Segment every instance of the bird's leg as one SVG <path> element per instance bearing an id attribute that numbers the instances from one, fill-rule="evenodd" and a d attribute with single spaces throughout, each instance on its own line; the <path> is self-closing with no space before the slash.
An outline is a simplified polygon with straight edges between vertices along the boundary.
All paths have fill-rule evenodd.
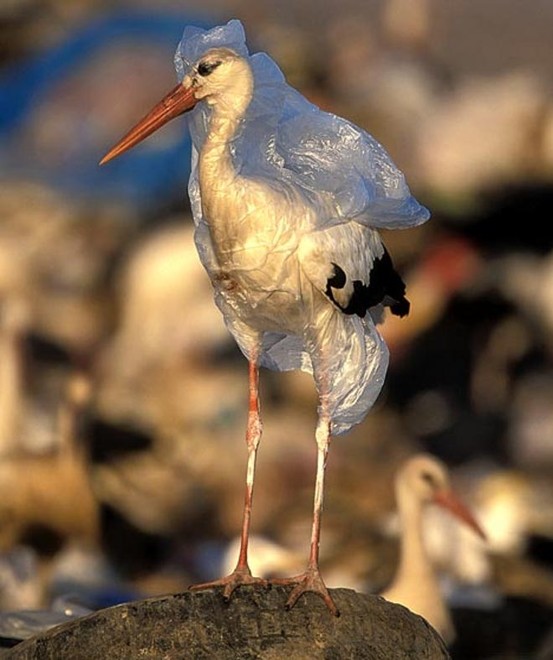
<path id="1" fill-rule="evenodd" d="M 252 358 L 249 362 L 249 407 L 246 437 L 248 454 L 245 497 L 239 556 L 237 564 L 233 572 L 229 575 L 214 581 L 191 586 L 191 590 L 199 590 L 219 586 L 224 586 L 223 597 L 228 600 L 238 586 L 246 584 L 259 584 L 263 586 L 268 586 L 267 580 L 252 576 L 248 563 L 248 546 L 252 506 L 254 482 L 257 451 L 262 431 L 262 425 L 260 416 L 259 395 L 258 385 L 259 381 L 259 370 L 257 364 L 257 359 Z"/>
<path id="2" fill-rule="evenodd" d="M 339 612 L 329 593 L 320 573 L 319 564 L 319 554 L 321 519 L 323 507 L 324 485 L 324 478 L 330 440 L 330 417 L 328 413 L 326 402 L 326 396 L 321 396 L 321 402 L 320 413 L 316 431 L 317 451 L 317 468 L 315 488 L 313 517 L 310 549 L 308 563 L 306 570 L 303 574 L 290 578 L 280 578 L 271 580 L 272 584 L 289 585 L 295 585 L 286 604 L 287 609 L 292 608 L 301 595 L 309 591 L 318 594 L 324 601 L 332 614 L 339 617 Z"/>
<path id="3" fill-rule="evenodd" d="M 256 360 L 250 360 L 249 365 L 249 409 L 246 439 L 248 454 L 244 508 L 239 557 L 234 574 L 245 577 L 245 581 L 249 583 L 254 582 L 268 584 L 265 580 L 251 577 L 251 572 L 248 565 L 248 546 L 252 504 L 257 451 L 262 431 L 262 426 L 260 417 L 259 394 L 258 384 L 259 380 L 259 372 Z"/>

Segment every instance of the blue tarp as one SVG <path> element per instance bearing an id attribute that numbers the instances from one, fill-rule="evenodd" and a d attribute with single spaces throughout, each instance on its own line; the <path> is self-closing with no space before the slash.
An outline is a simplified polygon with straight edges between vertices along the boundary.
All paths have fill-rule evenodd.
<path id="1" fill-rule="evenodd" d="M 83 123 L 68 127 L 67 144 L 72 146 L 58 162 L 45 162 L 44 154 L 37 153 L 35 143 L 24 138 L 32 122 L 40 121 L 40 103 L 52 103 L 52 91 L 76 74 L 103 51 L 122 40 L 148 48 L 149 52 L 158 47 L 172 69 L 172 57 L 186 24 L 210 27 L 208 22 L 183 13 L 140 12 L 105 16 L 75 32 L 64 43 L 2 72 L 0 79 L 0 175 L 4 180 L 15 177 L 42 181 L 73 195 L 105 199 L 118 199 L 141 208 L 153 208 L 179 195 L 185 195 L 190 166 L 190 140 L 184 124 L 154 149 L 142 146 L 103 167 L 98 167 L 98 161 L 112 144 L 94 142 L 95 125 L 101 118 L 83 118 Z M 137 119 L 150 108 L 137 108 Z M 125 81 L 121 81 L 121 92 L 125 93 Z M 115 142 L 121 135 L 115 135 L 111 137 Z"/>

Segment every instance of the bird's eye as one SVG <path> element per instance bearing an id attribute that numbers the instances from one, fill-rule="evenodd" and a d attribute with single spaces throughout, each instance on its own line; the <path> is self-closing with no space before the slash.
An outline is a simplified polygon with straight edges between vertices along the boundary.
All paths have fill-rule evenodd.
<path id="1" fill-rule="evenodd" d="M 422 472 L 421 475 L 422 479 L 428 484 L 433 487 L 437 484 L 436 483 L 434 477 L 431 473 L 427 472 Z"/>
<path id="2" fill-rule="evenodd" d="M 198 74 L 204 77 L 210 75 L 221 63 L 221 61 L 214 61 L 212 62 L 202 62 L 198 65 L 197 70 Z"/>

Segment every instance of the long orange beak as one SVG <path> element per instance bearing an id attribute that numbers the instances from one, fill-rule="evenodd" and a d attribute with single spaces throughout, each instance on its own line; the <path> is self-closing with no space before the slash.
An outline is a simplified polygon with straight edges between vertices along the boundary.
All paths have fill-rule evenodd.
<path id="1" fill-rule="evenodd" d="M 470 527 L 473 531 L 485 541 L 487 540 L 486 534 L 477 522 L 473 515 L 452 490 L 440 490 L 434 496 L 433 501 L 449 511 L 455 516 Z"/>
<path id="2" fill-rule="evenodd" d="M 149 136 L 172 119 L 194 107 L 198 100 L 194 97 L 194 88 L 179 84 L 171 91 L 118 142 L 102 159 L 99 164 L 102 165 L 128 150 Z"/>

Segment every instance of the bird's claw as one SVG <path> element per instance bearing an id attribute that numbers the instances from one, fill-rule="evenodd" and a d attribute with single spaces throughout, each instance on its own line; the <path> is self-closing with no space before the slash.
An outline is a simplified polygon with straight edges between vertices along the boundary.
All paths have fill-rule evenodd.
<path id="1" fill-rule="evenodd" d="M 252 576 L 248 567 L 243 568 L 236 568 L 231 574 L 222 578 L 208 582 L 190 586 L 189 589 L 193 591 L 199 591 L 214 588 L 223 587 L 223 597 L 226 602 L 229 602 L 232 595 L 236 588 L 244 585 L 270 587 L 269 582 L 262 578 Z"/>
<path id="2" fill-rule="evenodd" d="M 337 617 L 340 616 L 340 613 L 328 591 L 328 590 L 317 568 L 308 568 L 303 574 L 289 578 L 282 578 L 272 579 L 271 583 L 275 585 L 295 585 L 290 594 L 285 606 L 287 610 L 291 609 L 302 595 L 307 592 L 312 592 L 320 596 L 323 600 L 332 614 Z"/>

